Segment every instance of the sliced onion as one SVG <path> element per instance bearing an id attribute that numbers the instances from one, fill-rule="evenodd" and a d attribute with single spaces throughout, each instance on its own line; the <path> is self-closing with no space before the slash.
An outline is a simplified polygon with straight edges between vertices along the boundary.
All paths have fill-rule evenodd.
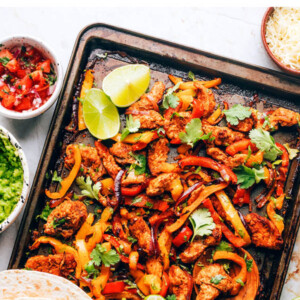
<path id="1" fill-rule="evenodd" d="M 122 204 L 124 199 L 123 198 L 121 191 L 121 184 L 122 178 L 125 172 L 124 170 L 120 170 L 117 175 L 114 182 L 114 191 L 117 201 L 117 203 L 114 208 L 116 209 L 118 206 Z"/>
<path id="2" fill-rule="evenodd" d="M 136 300 L 141 300 L 141 296 L 140 298 L 138 295 L 128 292 L 121 292 L 123 293 L 107 294 L 105 295 L 105 299 L 123 299 L 121 298 Z"/>
<path id="3" fill-rule="evenodd" d="M 238 213 L 239 217 L 240 217 L 241 221 L 243 224 L 249 235 L 251 236 L 251 232 L 249 227 L 246 222 L 242 213 L 238 210 L 237 209 Z"/>

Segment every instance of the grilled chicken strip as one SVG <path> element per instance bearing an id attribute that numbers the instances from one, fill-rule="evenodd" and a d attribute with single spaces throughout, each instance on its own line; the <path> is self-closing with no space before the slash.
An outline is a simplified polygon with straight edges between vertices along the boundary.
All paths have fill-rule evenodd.
<path id="1" fill-rule="evenodd" d="M 175 265 L 172 265 L 169 270 L 170 287 L 172 292 L 176 297 L 176 300 L 184 300 L 189 299 L 189 295 L 190 285 L 192 280 L 191 275 L 184 271 L 179 267 Z"/>
<path id="2" fill-rule="evenodd" d="M 99 181 L 106 172 L 100 157 L 99 156 L 96 149 L 93 147 L 81 145 L 79 146 L 81 157 L 81 168 L 83 175 L 88 176 L 90 176 L 91 180 L 95 182 Z M 75 162 L 74 157 L 72 151 L 72 145 L 68 145 L 66 151 L 67 156 L 65 158 L 65 163 L 66 167 L 70 169 L 74 164 Z"/>
<path id="3" fill-rule="evenodd" d="M 214 144 L 218 146 L 227 146 L 235 142 L 244 138 L 244 134 L 239 132 L 234 131 L 230 129 L 227 127 L 213 126 L 206 123 L 203 123 L 203 131 L 207 134 L 212 133 L 211 137 L 215 138 L 213 142 L 213 144 Z"/>
<path id="4" fill-rule="evenodd" d="M 212 231 L 212 235 L 209 236 L 204 239 L 197 239 L 190 243 L 188 247 L 179 255 L 180 258 L 183 263 L 191 263 L 195 261 L 203 252 L 207 247 L 211 246 L 215 246 L 219 244 L 221 240 L 222 236 L 222 233 L 221 226 L 217 225 L 215 229 Z"/>
<path id="5" fill-rule="evenodd" d="M 185 131 L 185 127 L 189 122 L 191 119 L 191 112 L 189 111 L 185 112 L 180 112 L 176 115 L 172 116 L 171 119 L 166 119 L 164 125 L 165 132 L 169 139 L 179 139 L 179 133 Z"/>
<path id="6" fill-rule="evenodd" d="M 103 164 L 109 175 L 114 179 L 118 173 L 121 169 L 117 164 L 114 158 L 110 153 L 107 147 L 100 142 L 101 141 L 96 141 L 95 144 L 98 154 L 102 160 L 103 162 Z"/>
<path id="7" fill-rule="evenodd" d="M 135 112 L 132 113 L 133 119 L 134 120 L 139 120 L 141 129 L 153 129 L 161 127 L 164 125 L 164 120 L 161 114 L 158 112 L 154 110 L 149 110 L 151 111 L 145 111 L 134 113 Z"/>
<path id="8" fill-rule="evenodd" d="M 120 142 L 116 142 L 110 149 L 109 147 L 109 152 L 113 155 L 116 161 L 120 164 L 131 164 L 136 163 L 136 161 L 132 155 L 129 154 L 133 152 L 132 147 L 132 146 L 128 144 Z"/>
<path id="9" fill-rule="evenodd" d="M 47 219 L 47 223 L 44 226 L 44 232 L 49 235 L 56 236 L 54 235 L 61 236 L 66 239 L 71 237 L 81 226 L 87 218 L 87 210 L 85 205 L 83 202 L 77 201 L 66 200 L 55 208 L 50 214 Z"/>
<path id="10" fill-rule="evenodd" d="M 168 154 L 170 150 L 168 146 L 168 140 L 166 139 L 160 139 L 156 141 L 154 141 L 151 145 L 151 147 L 148 152 L 148 165 L 152 175 L 156 176 L 161 173 L 165 172 L 166 173 L 177 172 L 181 171 L 177 163 L 167 163 Z"/>
<path id="11" fill-rule="evenodd" d="M 150 228 L 142 217 L 136 217 L 132 220 L 132 222 L 129 227 L 129 229 L 132 235 L 133 236 L 137 239 L 138 243 L 139 246 L 147 253 L 149 253 L 151 245 L 151 237 Z"/>
<path id="12" fill-rule="evenodd" d="M 252 242 L 255 246 L 260 247 L 277 250 L 281 249 L 283 244 L 283 240 L 276 226 L 270 221 L 266 218 L 259 215 L 255 213 L 251 213 L 244 217 L 244 218 L 251 232 Z"/>
<path id="13" fill-rule="evenodd" d="M 46 256 L 42 255 L 39 255 L 29 258 L 26 263 L 25 268 L 27 268 L 36 271 L 44 272 L 52 274 L 59 276 L 68 277 L 68 275 L 74 272 L 77 264 L 74 258 L 73 254 L 65 253 L 61 254 L 58 254 Z"/>

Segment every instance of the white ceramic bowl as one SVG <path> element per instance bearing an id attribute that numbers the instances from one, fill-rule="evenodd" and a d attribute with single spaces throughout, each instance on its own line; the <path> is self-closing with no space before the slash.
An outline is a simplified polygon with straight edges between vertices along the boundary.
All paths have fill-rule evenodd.
<path id="1" fill-rule="evenodd" d="M 18 112 L 4 108 L 0 103 L 0 114 L 6 117 L 16 119 L 27 119 L 35 117 L 45 112 L 54 104 L 58 97 L 62 86 L 63 76 L 62 67 L 54 53 L 45 43 L 36 38 L 31 37 L 19 36 L 11 37 L 0 40 L 0 44 L 4 45 L 0 48 L 3 49 L 7 48 L 9 49 L 15 46 L 20 46 L 24 45 L 33 46 L 41 52 L 43 56 L 50 59 L 53 65 L 55 72 L 57 76 L 57 80 L 55 84 L 55 89 L 51 97 L 47 101 L 47 102 L 37 109 L 32 111 L 28 111 Z"/>
<path id="2" fill-rule="evenodd" d="M 10 133 L 4 128 L 0 126 L 0 134 L 4 134 L 15 148 L 17 151 L 19 155 L 22 164 L 23 172 L 23 186 L 20 198 L 17 204 L 14 209 L 11 213 L 0 225 L 0 233 L 7 229 L 16 219 L 22 210 L 26 203 L 28 195 L 29 187 L 29 170 L 26 158 L 24 153 L 20 145 L 13 135 Z"/>

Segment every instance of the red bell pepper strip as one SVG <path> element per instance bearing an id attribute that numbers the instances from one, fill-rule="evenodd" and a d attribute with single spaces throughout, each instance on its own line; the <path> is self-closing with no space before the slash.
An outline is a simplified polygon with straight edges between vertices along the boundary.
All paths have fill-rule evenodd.
<path id="1" fill-rule="evenodd" d="M 103 290 L 102 289 L 102 294 L 104 295 L 109 294 L 122 293 L 124 291 L 126 284 L 122 281 L 117 281 L 115 282 L 110 282 L 106 283 L 106 284 Z"/>
<path id="2" fill-rule="evenodd" d="M 113 217 L 112 228 L 112 230 L 115 236 L 117 236 L 123 239 L 127 240 L 127 236 L 126 233 L 125 233 L 122 225 L 120 216 L 118 214 Z"/>
<path id="3" fill-rule="evenodd" d="M 243 239 L 239 237 L 234 235 L 228 228 L 221 220 L 219 215 L 215 210 L 213 206 L 211 201 L 208 198 L 203 201 L 202 205 L 210 211 L 212 219 L 213 218 L 214 223 L 221 226 L 222 232 L 224 235 L 228 240 L 234 247 L 238 248 L 242 247 L 246 245 L 246 243 Z"/>
<path id="4" fill-rule="evenodd" d="M 249 204 L 250 202 L 250 190 L 248 189 L 241 189 L 239 185 L 238 186 L 236 192 L 232 200 L 233 203 L 237 205 L 242 206 L 244 204 Z"/>
<path id="5" fill-rule="evenodd" d="M 277 170 L 279 171 L 279 175 L 276 179 L 277 181 L 277 185 L 276 194 L 277 196 L 281 196 L 284 192 L 284 186 L 286 179 L 286 175 L 288 171 L 288 167 L 281 167 Z"/>
<path id="6" fill-rule="evenodd" d="M 193 232 L 187 225 L 185 226 L 184 226 L 178 234 L 173 240 L 172 242 L 177 248 L 179 247 L 186 242 L 192 237 L 193 233 Z"/>
<path id="7" fill-rule="evenodd" d="M 181 140 L 179 139 L 181 138 L 173 138 L 175 139 L 171 139 L 170 142 L 170 143 L 175 145 L 182 144 Z"/>
<path id="8" fill-rule="evenodd" d="M 155 214 L 153 215 L 149 218 L 149 222 L 153 227 L 156 223 L 160 222 L 160 223 L 165 220 L 166 220 L 171 217 L 174 216 L 174 212 L 170 210 L 168 211 L 166 211 L 160 214 Z"/>
<path id="9" fill-rule="evenodd" d="M 146 185 L 142 184 L 141 185 L 137 185 L 132 187 L 123 187 L 121 188 L 121 192 L 123 196 L 128 196 L 133 197 L 141 193 L 146 187 Z"/>
<path id="10" fill-rule="evenodd" d="M 163 272 L 162 279 L 162 285 L 161 290 L 159 294 L 160 296 L 165 297 L 167 296 L 165 295 L 167 295 L 170 284 L 170 280 L 168 274 L 165 272 Z"/>
<path id="11" fill-rule="evenodd" d="M 226 151 L 226 153 L 232 156 L 244 150 L 247 150 L 250 145 L 251 149 L 253 152 L 257 150 L 257 147 L 252 143 L 250 139 L 243 139 L 241 140 L 236 142 L 227 147 L 225 151 Z"/>
<path id="12" fill-rule="evenodd" d="M 204 107 L 202 102 L 198 99 L 194 99 L 193 102 L 193 108 L 191 116 L 191 119 L 197 118 L 201 118 L 203 116 L 204 112 Z"/>
<path id="13" fill-rule="evenodd" d="M 233 171 L 228 167 L 217 162 L 210 158 L 206 157 L 204 157 L 190 156 L 183 159 L 179 162 L 180 167 L 184 168 L 186 166 L 195 165 L 211 169 L 220 173 L 223 179 L 227 182 L 232 181 L 232 183 L 236 184 L 237 182 L 237 177 Z"/>
<path id="14" fill-rule="evenodd" d="M 132 146 L 132 151 L 138 151 L 143 149 L 147 147 L 148 144 L 144 142 L 138 142 Z"/>
<path id="15" fill-rule="evenodd" d="M 289 163 L 289 155 L 287 149 L 282 145 L 278 143 L 276 143 L 276 145 L 282 152 L 281 158 L 282 162 L 282 164 L 281 162 L 282 167 L 288 167 Z"/>
<path id="16" fill-rule="evenodd" d="M 111 243 L 118 253 L 121 261 L 127 264 L 129 264 L 129 258 L 125 256 L 121 253 L 120 252 L 120 244 L 113 236 L 106 234 L 103 235 L 104 240 L 105 240 Z M 138 262 L 137 267 L 138 269 L 143 270 L 146 268 Z"/>

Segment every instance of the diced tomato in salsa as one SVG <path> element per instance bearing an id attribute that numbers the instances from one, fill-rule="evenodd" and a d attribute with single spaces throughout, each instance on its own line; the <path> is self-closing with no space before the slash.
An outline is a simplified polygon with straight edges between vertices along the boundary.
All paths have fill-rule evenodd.
<path id="1" fill-rule="evenodd" d="M 33 47 L 18 46 L 11 49 L 4 49 L 0 50 L 0 101 L 1 105 L 8 109 L 20 112 L 28 110 L 35 110 L 44 104 L 51 96 L 54 89 L 49 87 L 55 84 L 56 76 L 51 65 L 51 60 L 44 57 L 38 50 Z"/>

